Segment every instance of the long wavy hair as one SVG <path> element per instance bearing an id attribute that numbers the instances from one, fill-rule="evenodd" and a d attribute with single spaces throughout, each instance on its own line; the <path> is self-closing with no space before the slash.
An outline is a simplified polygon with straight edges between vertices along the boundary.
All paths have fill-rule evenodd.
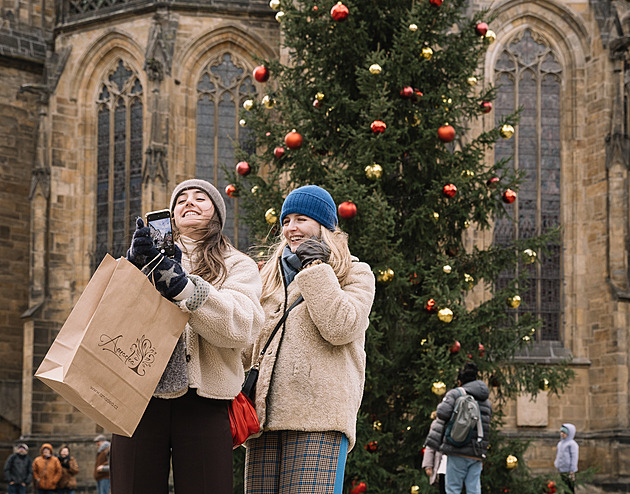
<path id="1" fill-rule="evenodd" d="M 346 233 L 336 227 L 334 232 L 320 225 L 320 238 L 329 246 L 331 251 L 328 263 L 333 269 L 340 284 L 343 285 L 349 273 L 351 266 L 351 254 L 348 247 L 348 238 Z M 263 286 L 261 301 L 264 301 L 280 290 L 284 291 L 284 286 L 281 272 L 280 261 L 283 250 L 289 244 L 281 231 L 277 241 L 269 248 L 270 255 L 260 272 Z"/>
<path id="2" fill-rule="evenodd" d="M 191 274 L 197 275 L 201 277 L 205 280 L 213 284 L 221 284 L 225 279 L 227 275 L 227 269 L 225 261 L 225 256 L 227 252 L 232 246 L 231 242 L 223 233 L 220 221 L 215 208 L 214 216 L 209 220 L 207 227 L 198 229 L 202 237 L 195 242 L 195 247 L 193 251 L 188 253 L 193 269 Z M 175 224 L 174 233 L 174 239 L 179 239 L 181 235 Z"/>

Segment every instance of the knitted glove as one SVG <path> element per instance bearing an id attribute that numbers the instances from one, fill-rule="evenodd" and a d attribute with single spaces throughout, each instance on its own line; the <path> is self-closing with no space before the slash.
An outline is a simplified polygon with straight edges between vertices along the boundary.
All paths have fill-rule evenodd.
<path id="1" fill-rule="evenodd" d="M 136 223 L 136 229 L 133 235 L 131 245 L 127 252 L 126 256 L 127 260 L 134 264 L 138 269 L 142 269 L 146 264 L 157 256 L 159 252 L 155 246 L 153 240 L 150 235 L 150 227 L 145 227 L 142 218 L 137 218 Z"/>
<path id="2" fill-rule="evenodd" d="M 185 272 L 178 261 L 181 261 L 182 251 L 176 246 L 174 259 L 165 256 L 157 250 L 150 235 L 150 229 L 145 227 L 142 219 L 138 218 L 136 224 L 136 230 L 133 236 L 131 245 L 127 253 L 127 259 L 137 267 L 145 272 L 149 272 L 155 286 L 158 291 L 166 298 L 171 300 L 183 291 L 188 282 Z"/>
<path id="3" fill-rule="evenodd" d="M 317 260 L 326 263 L 330 256 L 330 249 L 324 241 L 316 237 L 312 237 L 304 241 L 296 248 L 295 253 L 301 261 L 303 267 L 306 267 L 313 262 Z"/>

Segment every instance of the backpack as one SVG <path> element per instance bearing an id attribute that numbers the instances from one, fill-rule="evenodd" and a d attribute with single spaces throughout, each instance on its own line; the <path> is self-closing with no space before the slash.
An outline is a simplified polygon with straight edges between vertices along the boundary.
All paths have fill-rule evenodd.
<path id="1" fill-rule="evenodd" d="M 477 435 L 477 442 L 481 442 L 483 438 L 483 428 L 480 409 L 478 403 L 473 396 L 469 394 L 462 388 L 457 387 L 461 394 L 456 400 L 453 411 L 445 429 L 445 437 L 447 442 L 457 447 L 462 447 L 471 442 L 476 427 Z"/>

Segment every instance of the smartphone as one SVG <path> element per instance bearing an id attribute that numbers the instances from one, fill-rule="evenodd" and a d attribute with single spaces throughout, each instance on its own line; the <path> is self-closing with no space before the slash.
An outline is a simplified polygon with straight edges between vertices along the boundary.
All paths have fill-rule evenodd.
<path id="1" fill-rule="evenodd" d="M 146 221 L 147 225 L 150 229 L 150 234 L 157 249 L 162 253 L 170 257 L 174 256 L 175 250 L 170 211 L 167 209 L 166 209 L 146 213 Z"/>

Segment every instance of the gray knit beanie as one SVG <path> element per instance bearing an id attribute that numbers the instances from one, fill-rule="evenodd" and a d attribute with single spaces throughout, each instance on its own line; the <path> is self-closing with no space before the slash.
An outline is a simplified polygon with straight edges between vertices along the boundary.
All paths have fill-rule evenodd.
<path id="1" fill-rule="evenodd" d="M 198 179 L 189 179 L 177 185 L 172 194 L 170 204 L 171 215 L 173 213 L 176 203 L 177 198 L 183 191 L 191 189 L 197 189 L 201 190 L 207 194 L 214 205 L 220 221 L 222 229 L 224 227 L 226 219 L 226 208 L 225 203 L 219 191 L 210 183 L 204 180 Z"/>

